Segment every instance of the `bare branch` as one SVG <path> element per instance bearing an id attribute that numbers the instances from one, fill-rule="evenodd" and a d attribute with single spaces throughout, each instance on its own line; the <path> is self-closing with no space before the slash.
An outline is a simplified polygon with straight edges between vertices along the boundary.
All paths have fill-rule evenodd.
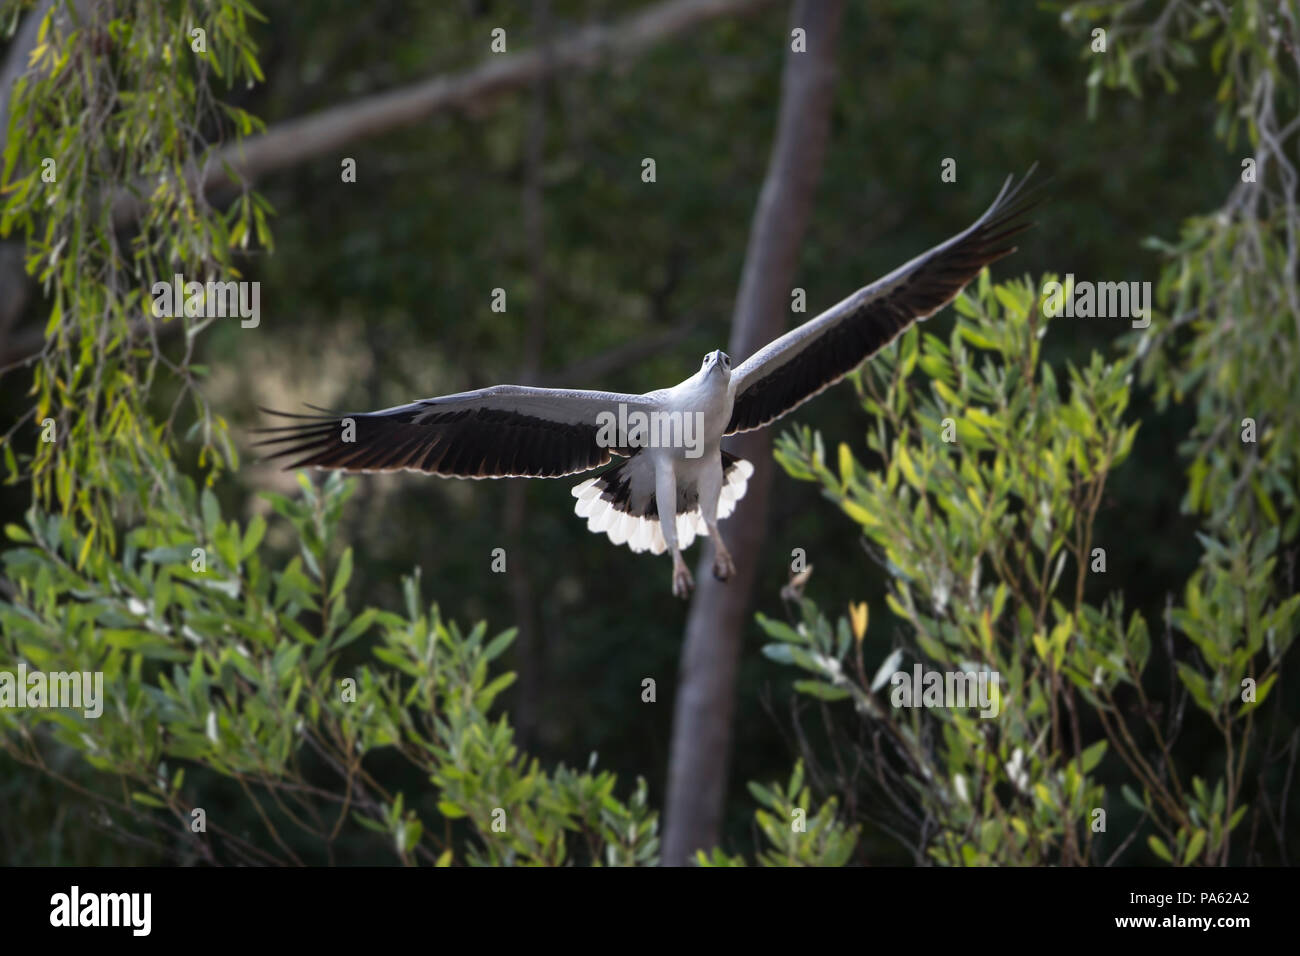
<path id="1" fill-rule="evenodd" d="M 467 73 L 442 76 L 279 124 L 268 132 L 215 152 L 196 175 L 193 187 L 205 191 L 234 185 L 226 168 L 246 184 L 272 172 L 331 152 L 348 143 L 421 121 L 438 112 L 482 105 L 503 93 L 528 88 L 544 75 L 569 69 L 592 70 L 606 62 L 624 63 L 667 38 L 713 19 L 754 11 L 774 0 L 670 0 L 635 14 L 611 26 L 591 25 L 545 49 L 495 57 Z M 113 221 L 120 226 L 137 218 L 149 188 L 139 185 L 133 190 L 122 190 L 114 200 Z"/>

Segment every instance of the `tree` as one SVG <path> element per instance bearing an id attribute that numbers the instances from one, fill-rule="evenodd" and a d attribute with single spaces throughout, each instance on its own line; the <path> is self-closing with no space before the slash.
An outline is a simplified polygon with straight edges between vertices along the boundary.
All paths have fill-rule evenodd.
<path id="1" fill-rule="evenodd" d="M 795 683 L 834 728 L 829 755 L 818 756 L 800 727 L 814 792 L 839 797 L 850 820 L 872 820 L 909 848 L 915 859 L 957 865 L 1114 863 L 1142 835 L 1143 860 L 1206 866 L 1288 859 L 1295 837 L 1284 827 L 1297 742 L 1275 689 L 1300 626 L 1292 547 L 1299 525 L 1292 474 L 1300 316 L 1293 290 L 1298 181 L 1281 145 L 1300 130 L 1300 119 L 1282 125 L 1275 110 L 1293 100 L 1295 78 L 1277 64 L 1300 46 L 1293 16 L 1243 18 L 1235 11 L 1198 12 L 1175 5 L 1152 26 L 1129 27 L 1127 5 L 1075 7 L 1081 20 L 1106 23 L 1112 54 L 1098 63 L 1090 83 L 1139 89 L 1133 64 L 1141 61 L 1174 86 L 1167 64 L 1194 65 L 1193 42 L 1210 44 L 1212 69 L 1223 74 L 1218 131 L 1230 146 L 1244 130 L 1253 156 L 1223 211 L 1189 220 L 1179 244 L 1155 242 L 1168 258 L 1150 328 L 1132 333 L 1120 358 L 1067 366 L 1068 388 L 1042 359 L 1040 339 L 1056 325 L 1048 299 L 1076 292 L 1069 279 L 990 285 L 956 302 L 960 318 L 948 342 L 913 330 L 857 376 L 875 469 L 865 467 L 847 443 L 828 458 L 821 435 L 805 428 L 781 437 L 776 457 L 792 476 L 815 483 L 853 521 L 890 581 L 889 609 L 908 626 L 899 644 L 876 665 L 865 660 L 866 605 L 832 620 L 807 599 L 791 623 L 763 618 L 768 657 L 814 675 Z M 1183 451 L 1189 463 L 1184 512 L 1201 520 L 1202 558 L 1179 603 L 1171 596 L 1156 647 L 1143 614 L 1125 610 L 1124 581 L 1106 577 L 1106 551 L 1124 543 L 1097 539 L 1096 521 L 1105 486 L 1129 455 L 1139 430 L 1124 420 L 1139 369 L 1163 403 L 1195 397 L 1197 416 Z M 974 705 L 919 695 L 922 671 L 947 679 L 989 677 L 994 687 Z M 1205 721 L 1222 743 L 1222 763 L 1200 764 L 1192 724 Z M 1255 438 L 1254 418 L 1267 422 L 1268 438 Z M 1123 828 L 1107 827 L 1107 815 L 1126 818 Z"/>
<path id="2" fill-rule="evenodd" d="M 737 663 L 754 587 L 757 556 L 764 544 L 768 493 L 771 485 L 770 433 L 764 431 L 737 438 L 730 450 L 755 464 L 746 495 L 729 523 L 736 572 L 726 584 L 711 578 L 712 542 L 702 550 L 684 643 L 670 759 L 665 860 L 670 865 L 683 865 L 697 850 L 717 843 L 729 765 Z M 834 79 L 834 54 L 844 4 L 796 2 L 791 17 L 792 30 L 806 30 L 807 48 L 787 51 L 777 132 L 763 189 L 758 202 L 733 316 L 729 350 L 735 356 L 748 356 L 782 333 L 801 242 L 828 138 Z"/>

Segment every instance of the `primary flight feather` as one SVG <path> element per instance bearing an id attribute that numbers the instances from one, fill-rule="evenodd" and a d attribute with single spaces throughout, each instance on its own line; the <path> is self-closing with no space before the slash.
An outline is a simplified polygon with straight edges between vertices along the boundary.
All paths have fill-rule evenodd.
<path id="1" fill-rule="evenodd" d="M 720 450 L 722 437 L 767 426 L 836 382 L 888 344 L 914 322 L 930 316 L 952 300 L 987 265 L 1015 251 L 1011 239 L 1030 225 L 1020 218 L 1031 204 L 1017 199 L 1029 174 L 1013 189 L 1010 177 L 990 207 L 971 226 L 765 346 L 733 369 L 730 357 L 718 350 L 705 355 L 700 370 L 680 384 L 643 395 L 505 385 L 427 399 L 379 411 L 353 414 L 279 415 L 298 420 L 293 425 L 261 430 L 274 435 L 258 444 L 283 446 L 267 457 L 290 459 L 287 466 L 356 471 L 408 470 L 460 478 L 564 477 L 607 465 L 615 455 L 624 461 L 573 488 L 577 514 L 588 519 L 588 528 L 636 551 L 672 552 L 672 593 L 685 598 L 694 584 L 681 553 L 699 535 L 712 535 L 715 545 L 714 575 L 725 581 L 735 568 L 716 523 L 730 514 L 744 495 L 752 464 Z"/>

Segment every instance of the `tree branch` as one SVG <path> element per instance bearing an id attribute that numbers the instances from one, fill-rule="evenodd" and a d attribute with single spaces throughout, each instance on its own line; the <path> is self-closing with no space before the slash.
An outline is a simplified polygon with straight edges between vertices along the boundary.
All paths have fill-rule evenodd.
<path id="1" fill-rule="evenodd" d="M 753 12 L 775 0 L 671 0 L 635 13 L 611 26 L 592 25 L 540 49 L 497 57 L 465 73 L 438 77 L 279 124 L 263 134 L 215 151 L 190 183 L 193 189 L 213 190 L 237 185 L 226 172 L 227 167 L 241 180 L 247 183 L 267 174 L 329 153 L 352 141 L 418 122 L 437 112 L 473 106 L 480 107 L 501 94 L 531 86 L 540 79 L 568 68 L 591 70 L 608 61 L 624 62 L 674 35 L 716 18 Z M 0 343 L 0 371 L 30 362 L 38 353 L 45 338 L 41 329 L 32 329 L 9 344 Z M 113 222 L 119 227 L 128 226 L 140 214 L 150 189 L 141 184 L 120 190 L 113 200 Z M 0 295 L 1 309 L 7 295 Z"/>
<path id="2" fill-rule="evenodd" d="M 632 15 L 611 26 L 591 25 L 543 50 L 496 56 L 468 73 L 438 77 L 279 124 L 270 131 L 216 151 L 196 174 L 191 187 L 205 191 L 235 184 L 227 172 L 227 166 L 240 181 L 251 182 L 269 173 L 336 150 L 350 142 L 418 122 L 437 112 L 480 105 L 503 93 L 528 87 L 545 75 L 571 68 L 591 70 L 608 61 L 626 62 L 659 42 L 709 20 L 755 10 L 775 0 L 670 0 Z M 118 226 L 137 218 L 150 188 L 138 183 L 135 189 L 121 191 L 114 199 L 113 221 Z"/>

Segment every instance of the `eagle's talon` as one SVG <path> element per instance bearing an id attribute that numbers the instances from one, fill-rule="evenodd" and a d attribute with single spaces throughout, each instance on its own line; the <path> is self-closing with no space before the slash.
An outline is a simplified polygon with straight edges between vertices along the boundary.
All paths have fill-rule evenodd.
<path id="1" fill-rule="evenodd" d="M 692 575 L 688 567 L 683 562 L 674 566 L 672 582 L 672 588 L 674 596 L 684 599 L 689 597 L 694 584 Z"/>
<path id="2" fill-rule="evenodd" d="M 713 573 L 715 578 L 720 581 L 727 581 L 735 572 L 735 566 L 730 554 L 724 551 L 720 551 L 715 557 L 713 568 Z"/>

